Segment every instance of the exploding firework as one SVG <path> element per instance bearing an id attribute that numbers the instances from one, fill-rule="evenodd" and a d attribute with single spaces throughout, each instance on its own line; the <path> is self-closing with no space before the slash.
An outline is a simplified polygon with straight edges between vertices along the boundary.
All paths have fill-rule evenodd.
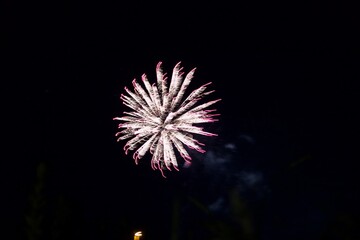
<path id="1" fill-rule="evenodd" d="M 136 164 L 149 151 L 152 155 L 151 165 L 154 170 L 159 169 L 164 177 L 163 170 L 173 168 L 179 171 L 175 148 L 187 165 L 191 163 L 191 158 L 186 148 L 194 149 L 204 154 L 205 150 L 201 147 L 205 145 L 193 138 L 193 134 L 209 136 L 217 136 L 217 134 L 204 131 L 202 127 L 194 126 L 197 124 L 219 121 L 213 117 L 220 115 L 215 113 L 217 109 L 206 109 L 210 106 L 221 100 L 221 99 L 210 101 L 200 104 L 199 102 L 206 96 L 215 91 L 206 91 L 211 82 L 205 84 L 193 91 L 186 98 L 185 94 L 188 87 L 192 80 L 196 68 L 192 69 L 185 77 L 179 62 L 175 66 L 172 73 L 170 84 L 168 84 L 167 78 L 161 67 L 162 62 L 158 62 L 156 69 L 157 83 L 150 84 L 146 75 L 142 75 L 143 87 L 134 79 L 132 83 L 135 91 L 131 91 L 125 86 L 126 95 L 122 94 L 120 98 L 125 106 L 129 107 L 133 111 L 124 112 L 124 116 L 112 118 L 123 122 L 117 126 L 121 130 L 116 133 L 117 141 L 129 139 L 124 148 L 126 154 L 130 151 L 137 150 L 132 154 Z"/>

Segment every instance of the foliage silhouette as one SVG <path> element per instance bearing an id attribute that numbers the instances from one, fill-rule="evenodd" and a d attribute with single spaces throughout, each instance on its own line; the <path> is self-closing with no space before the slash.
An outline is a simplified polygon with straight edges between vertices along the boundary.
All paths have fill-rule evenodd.
<path id="1" fill-rule="evenodd" d="M 28 212 L 25 217 L 26 223 L 26 234 L 28 240 L 37 240 L 44 239 L 44 228 L 45 208 L 46 202 L 44 194 L 44 188 L 45 176 L 47 169 L 45 163 L 41 161 L 36 169 L 36 180 L 32 191 L 29 197 L 30 206 L 29 207 Z"/>

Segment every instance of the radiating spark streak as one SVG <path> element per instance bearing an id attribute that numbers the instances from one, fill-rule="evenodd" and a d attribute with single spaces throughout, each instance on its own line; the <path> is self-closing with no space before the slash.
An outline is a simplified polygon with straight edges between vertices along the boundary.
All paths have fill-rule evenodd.
<path id="1" fill-rule="evenodd" d="M 204 97 L 214 92 L 214 90 L 206 91 L 211 82 L 203 85 L 193 91 L 185 97 L 186 92 L 190 84 L 193 79 L 196 68 L 194 68 L 184 76 L 183 68 L 180 66 L 181 62 L 178 62 L 173 69 L 170 82 L 168 83 L 166 75 L 163 71 L 161 66 L 163 62 L 159 62 L 156 67 L 156 75 L 157 81 L 151 84 L 145 73 L 141 77 L 143 86 L 139 84 L 135 78 L 132 82 L 133 92 L 126 87 L 124 89 L 127 95 L 121 94 L 120 99 L 124 102 L 122 103 L 133 111 L 124 111 L 122 117 L 114 117 L 113 120 L 117 120 L 123 122 L 118 125 L 119 130 L 115 135 L 118 141 L 129 139 L 124 146 L 124 150 L 126 154 L 130 151 L 134 151 L 133 158 L 136 164 L 149 152 L 152 154 L 151 167 L 155 170 L 160 170 L 164 177 L 163 169 L 178 169 L 177 152 L 187 164 L 191 163 L 191 158 L 187 149 L 194 149 L 199 152 L 204 153 L 203 144 L 193 138 L 193 134 L 208 136 L 217 136 L 217 134 L 204 131 L 202 127 L 196 126 L 194 124 L 206 123 L 218 121 L 216 117 L 220 115 L 216 113 L 217 109 L 205 109 L 221 100 L 221 99 L 214 100 L 198 104 Z"/>

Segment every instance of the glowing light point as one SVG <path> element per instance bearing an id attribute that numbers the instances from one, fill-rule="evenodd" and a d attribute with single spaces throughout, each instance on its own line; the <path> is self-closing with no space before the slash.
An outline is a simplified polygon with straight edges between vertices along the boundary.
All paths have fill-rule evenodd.
<path id="1" fill-rule="evenodd" d="M 134 151 L 133 158 L 136 164 L 148 152 L 152 153 L 151 166 L 154 170 L 160 170 L 163 176 L 165 177 L 163 170 L 167 169 L 171 171 L 172 168 L 179 171 L 177 159 L 177 154 L 181 156 L 185 162 L 184 167 L 190 166 L 191 158 L 187 149 L 194 149 L 202 154 L 206 151 L 201 147 L 205 145 L 195 139 L 192 135 L 217 136 L 217 134 L 204 131 L 203 128 L 194 125 L 218 121 L 215 117 L 221 115 L 215 113 L 217 109 L 206 109 L 222 99 L 218 99 L 199 104 L 200 101 L 206 96 L 215 91 L 206 91 L 211 82 L 203 85 L 191 92 L 186 96 L 187 89 L 193 78 L 196 68 L 194 68 L 184 77 L 183 69 L 178 62 L 173 69 L 170 82 L 167 79 L 166 73 L 161 69 L 162 62 L 159 62 L 156 67 L 156 75 L 157 81 L 151 85 L 145 73 L 141 77 L 143 85 L 139 84 L 135 78 L 132 82 L 133 91 L 126 87 L 124 89 L 126 93 L 120 96 L 122 103 L 133 111 L 125 112 L 123 117 L 114 117 L 113 120 L 123 121 L 117 126 L 121 130 L 114 135 L 118 137 L 117 141 L 129 139 L 125 145 L 124 150 L 126 154 L 130 151 Z"/>
<path id="2" fill-rule="evenodd" d="M 135 233 L 134 236 L 134 240 L 140 240 L 141 235 L 142 237 L 142 233 L 143 232 L 139 231 Z"/>

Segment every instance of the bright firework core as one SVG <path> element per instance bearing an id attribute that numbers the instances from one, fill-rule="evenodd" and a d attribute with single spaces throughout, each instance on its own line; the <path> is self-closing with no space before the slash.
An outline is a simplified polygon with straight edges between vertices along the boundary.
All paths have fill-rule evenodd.
<path id="1" fill-rule="evenodd" d="M 205 145 L 193 138 L 193 134 L 209 136 L 217 136 L 217 134 L 206 132 L 200 127 L 193 125 L 217 121 L 214 117 L 220 115 L 215 113 L 217 109 L 206 109 L 210 106 L 221 100 L 221 99 L 206 102 L 202 104 L 197 104 L 201 99 L 215 91 L 206 91 L 208 83 L 194 90 L 185 99 L 185 93 L 187 88 L 192 80 L 196 68 L 192 69 L 184 78 L 180 62 L 175 65 L 169 85 L 167 80 L 166 73 L 163 73 L 161 66 L 162 62 L 158 62 L 156 69 L 157 83 L 150 84 L 145 74 L 142 75 L 142 80 L 145 90 L 134 78 L 133 82 L 134 92 L 125 87 L 126 95 L 122 94 L 121 98 L 125 106 L 129 107 L 133 111 L 124 112 L 124 116 L 112 118 L 116 120 L 124 121 L 118 125 L 120 131 L 116 133 L 117 141 L 129 139 L 124 148 L 126 155 L 129 151 L 135 151 L 133 155 L 136 164 L 149 151 L 152 155 L 151 165 L 154 170 L 159 169 L 164 177 L 163 169 L 171 170 L 171 166 L 178 171 L 178 165 L 174 149 L 174 146 L 186 163 L 190 165 L 191 159 L 186 148 L 194 149 L 202 153 L 206 151 L 200 147 Z"/>

